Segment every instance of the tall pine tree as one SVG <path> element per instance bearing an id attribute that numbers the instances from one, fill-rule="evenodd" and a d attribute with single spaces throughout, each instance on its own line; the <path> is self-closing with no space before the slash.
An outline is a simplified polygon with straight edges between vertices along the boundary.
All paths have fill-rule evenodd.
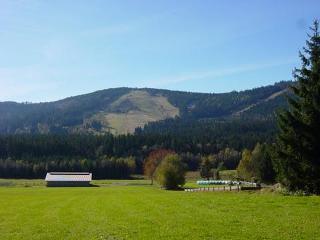
<path id="1" fill-rule="evenodd" d="M 279 180 L 290 190 L 295 191 L 299 190 L 311 193 L 320 194 L 320 49 L 319 22 L 316 20 L 311 28 L 312 32 L 306 42 L 306 46 L 300 54 L 302 65 L 300 69 L 295 69 L 293 75 L 297 83 L 292 88 L 293 92 L 293 96 L 288 98 L 289 106 L 289 110 L 283 112 L 278 115 L 278 120 L 280 129 L 277 140 L 276 155 L 274 160 Z"/>

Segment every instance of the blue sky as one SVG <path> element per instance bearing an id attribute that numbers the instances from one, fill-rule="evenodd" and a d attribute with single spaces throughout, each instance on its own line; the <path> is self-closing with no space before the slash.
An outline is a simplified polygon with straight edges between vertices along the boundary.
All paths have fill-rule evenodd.
<path id="1" fill-rule="evenodd" d="M 308 28 L 314 19 L 319 17 L 320 1 L 316 0 L 299 1 L 291 0 L 251 0 L 232 1 L 198 0 L 160 1 L 124 0 L 78 1 L 68 0 L 53 1 L 27 0 L 0 0 L 0 101 L 27 101 L 36 102 L 50 101 L 112 87 L 148 87 L 201 92 L 223 92 L 246 89 L 271 84 L 278 81 L 291 79 L 292 69 L 299 66 L 298 52 L 304 45 Z"/>

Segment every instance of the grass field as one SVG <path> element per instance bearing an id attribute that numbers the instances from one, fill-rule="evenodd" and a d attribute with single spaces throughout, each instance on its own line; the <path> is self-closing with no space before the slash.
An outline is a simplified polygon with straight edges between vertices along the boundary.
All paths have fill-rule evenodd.
<path id="1" fill-rule="evenodd" d="M 79 188 L 45 188 L 42 180 L 0 180 L 0 234 L 0 239 L 125 239 L 309 239 L 320 239 L 320 197 L 313 196 L 305 197 L 284 196 L 273 193 L 223 192 L 202 192 L 192 193 L 180 191 L 168 191 L 162 190 L 156 186 L 150 186 L 146 180 L 127 180 L 117 181 L 113 180 L 95 181 L 101 187 Z"/>

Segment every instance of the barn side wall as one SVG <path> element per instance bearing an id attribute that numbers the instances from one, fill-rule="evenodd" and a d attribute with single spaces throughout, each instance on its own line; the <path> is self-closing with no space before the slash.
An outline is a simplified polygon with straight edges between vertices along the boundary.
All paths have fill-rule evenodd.
<path id="1" fill-rule="evenodd" d="M 74 181 L 48 181 L 47 183 L 47 187 L 87 187 L 91 186 L 90 183 L 91 182 L 86 182 L 78 181 L 80 182 Z"/>

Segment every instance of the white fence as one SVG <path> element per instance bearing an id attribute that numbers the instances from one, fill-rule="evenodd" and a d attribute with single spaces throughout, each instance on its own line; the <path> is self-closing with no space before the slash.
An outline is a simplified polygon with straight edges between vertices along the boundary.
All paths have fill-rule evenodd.
<path id="1" fill-rule="evenodd" d="M 188 192 L 202 192 L 206 191 L 206 192 L 210 191 L 214 192 L 215 191 L 240 191 L 241 189 L 239 185 L 235 186 L 231 186 L 215 187 L 211 187 L 195 188 L 186 188 L 185 191 Z"/>
<path id="2" fill-rule="evenodd" d="M 201 185 L 248 185 L 256 187 L 256 183 L 252 182 L 242 181 L 223 180 L 200 180 L 196 182 L 198 183 L 196 184 Z"/>

